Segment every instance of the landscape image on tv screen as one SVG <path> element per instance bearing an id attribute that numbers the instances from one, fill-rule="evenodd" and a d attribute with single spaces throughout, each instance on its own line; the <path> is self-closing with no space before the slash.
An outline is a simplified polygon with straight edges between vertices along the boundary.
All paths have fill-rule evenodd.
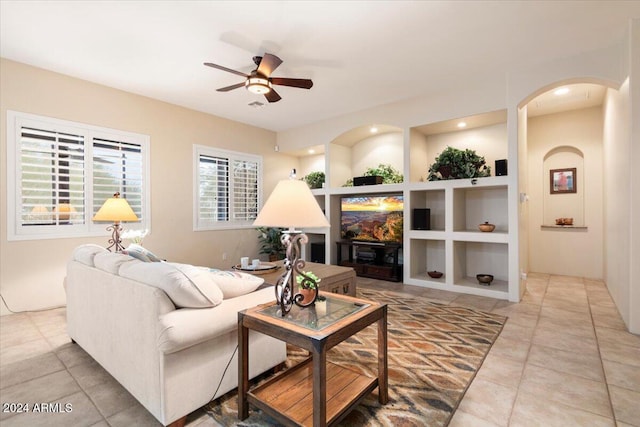
<path id="1" fill-rule="evenodd" d="M 383 242 L 402 242 L 403 228 L 403 195 L 347 196 L 341 198 L 341 235 L 342 239 Z"/>

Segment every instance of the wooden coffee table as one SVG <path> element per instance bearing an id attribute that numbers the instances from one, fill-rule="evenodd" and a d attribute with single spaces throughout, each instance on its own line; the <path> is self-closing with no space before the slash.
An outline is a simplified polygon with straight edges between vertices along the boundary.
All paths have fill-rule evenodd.
<path id="1" fill-rule="evenodd" d="M 333 265 L 316 263 L 310 262 L 306 262 L 304 270 L 314 272 L 321 280 L 319 284 L 319 292 L 326 292 L 356 296 L 356 273 L 353 268 Z M 277 261 L 280 268 L 271 272 L 259 275 L 264 279 L 267 284 L 275 285 L 278 279 L 283 274 L 283 261 Z"/>
<path id="2" fill-rule="evenodd" d="M 250 402 L 285 425 L 321 427 L 335 425 L 356 405 L 377 387 L 381 405 L 388 403 L 387 328 L 387 305 L 337 294 L 325 294 L 327 299 L 326 305 L 304 308 L 294 306 L 284 319 L 275 302 L 238 312 L 239 373 L 238 386 L 238 416 L 242 421 L 248 417 Z M 311 355 L 309 359 L 277 375 L 251 390 L 249 388 L 249 351 L 248 342 L 249 330 L 260 332 L 309 351 Z M 378 377 L 371 378 L 326 360 L 328 350 L 370 325 L 377 321 L 378 335 Z"/>

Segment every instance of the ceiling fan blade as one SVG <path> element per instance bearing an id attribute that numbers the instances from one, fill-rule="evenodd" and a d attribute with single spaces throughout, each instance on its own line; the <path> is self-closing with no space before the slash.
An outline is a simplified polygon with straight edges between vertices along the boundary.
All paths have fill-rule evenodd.
<path id="1" fill-rule="evenodd" d="M 272 103 L 277 102 L 282 99 L 278 93 L 274 90 L 272 88 L 269 92 L 264 94 L 265 98 L 267 99 L 269 103 Z"/>
<path id="2" fill-rule="evenodd" d="M 283 62 L 280 58 L 274 55 L 267 53 L 265 53 L 257 69 L 257 72 L 267 77 L 269 77 L 274 70 Z"/>
<path id="3" fill-rule="evenodd" d="M 313 85 L 312 80 L 307 79 L 285 78 L 280 78 L 274 77 L 270 79 L 272 84 L 279 85 L 287 86 L 306 89 L 310 89 Z"/>
<path id="4" fill-rule="evenodd" d="M 241 76 L 246 77 L 250 77 L 246 74 L 217 64 L 209 63 L 204 63 L 204 65 L 224 71 L 228 72 Z"/>
<path id="5" fill-rule="evenodd" d="M 227 92 L 245 86 L 245 82 L 241 82 L 243 83 L 240 83 L 225 87 L 217 89 L 218 92 Z"/>

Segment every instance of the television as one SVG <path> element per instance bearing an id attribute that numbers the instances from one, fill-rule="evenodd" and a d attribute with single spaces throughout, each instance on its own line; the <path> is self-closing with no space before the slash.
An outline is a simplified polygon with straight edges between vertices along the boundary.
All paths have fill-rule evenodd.
<path id="1" fill-rule="evenodd" d="M 375 195 L 351 195 L 341 197 L 341 238 L 345 240 L 351 240 L 373 242 L 396 242 L 401 243 L 403 238 L 403 194 L 377 194 Z"/>

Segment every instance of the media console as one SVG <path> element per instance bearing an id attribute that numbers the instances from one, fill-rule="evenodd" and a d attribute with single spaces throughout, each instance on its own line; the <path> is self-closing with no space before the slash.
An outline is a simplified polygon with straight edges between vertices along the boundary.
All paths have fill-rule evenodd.
<path id="1" fill-rule="evenodd" d="M 373 242 L 346 240 L 341 240 L 336 242 L 337 246 L 337 257 L 338 265 L 352 267 L 358 276 L 366 277 L 397 282 L 402 281 L 402 265 L 399 264 L 399 252 L 402 247 L 402 243 L 388 242 Z M 343 258 L 343 247 L 347 247 L 347 254 Z"/>

